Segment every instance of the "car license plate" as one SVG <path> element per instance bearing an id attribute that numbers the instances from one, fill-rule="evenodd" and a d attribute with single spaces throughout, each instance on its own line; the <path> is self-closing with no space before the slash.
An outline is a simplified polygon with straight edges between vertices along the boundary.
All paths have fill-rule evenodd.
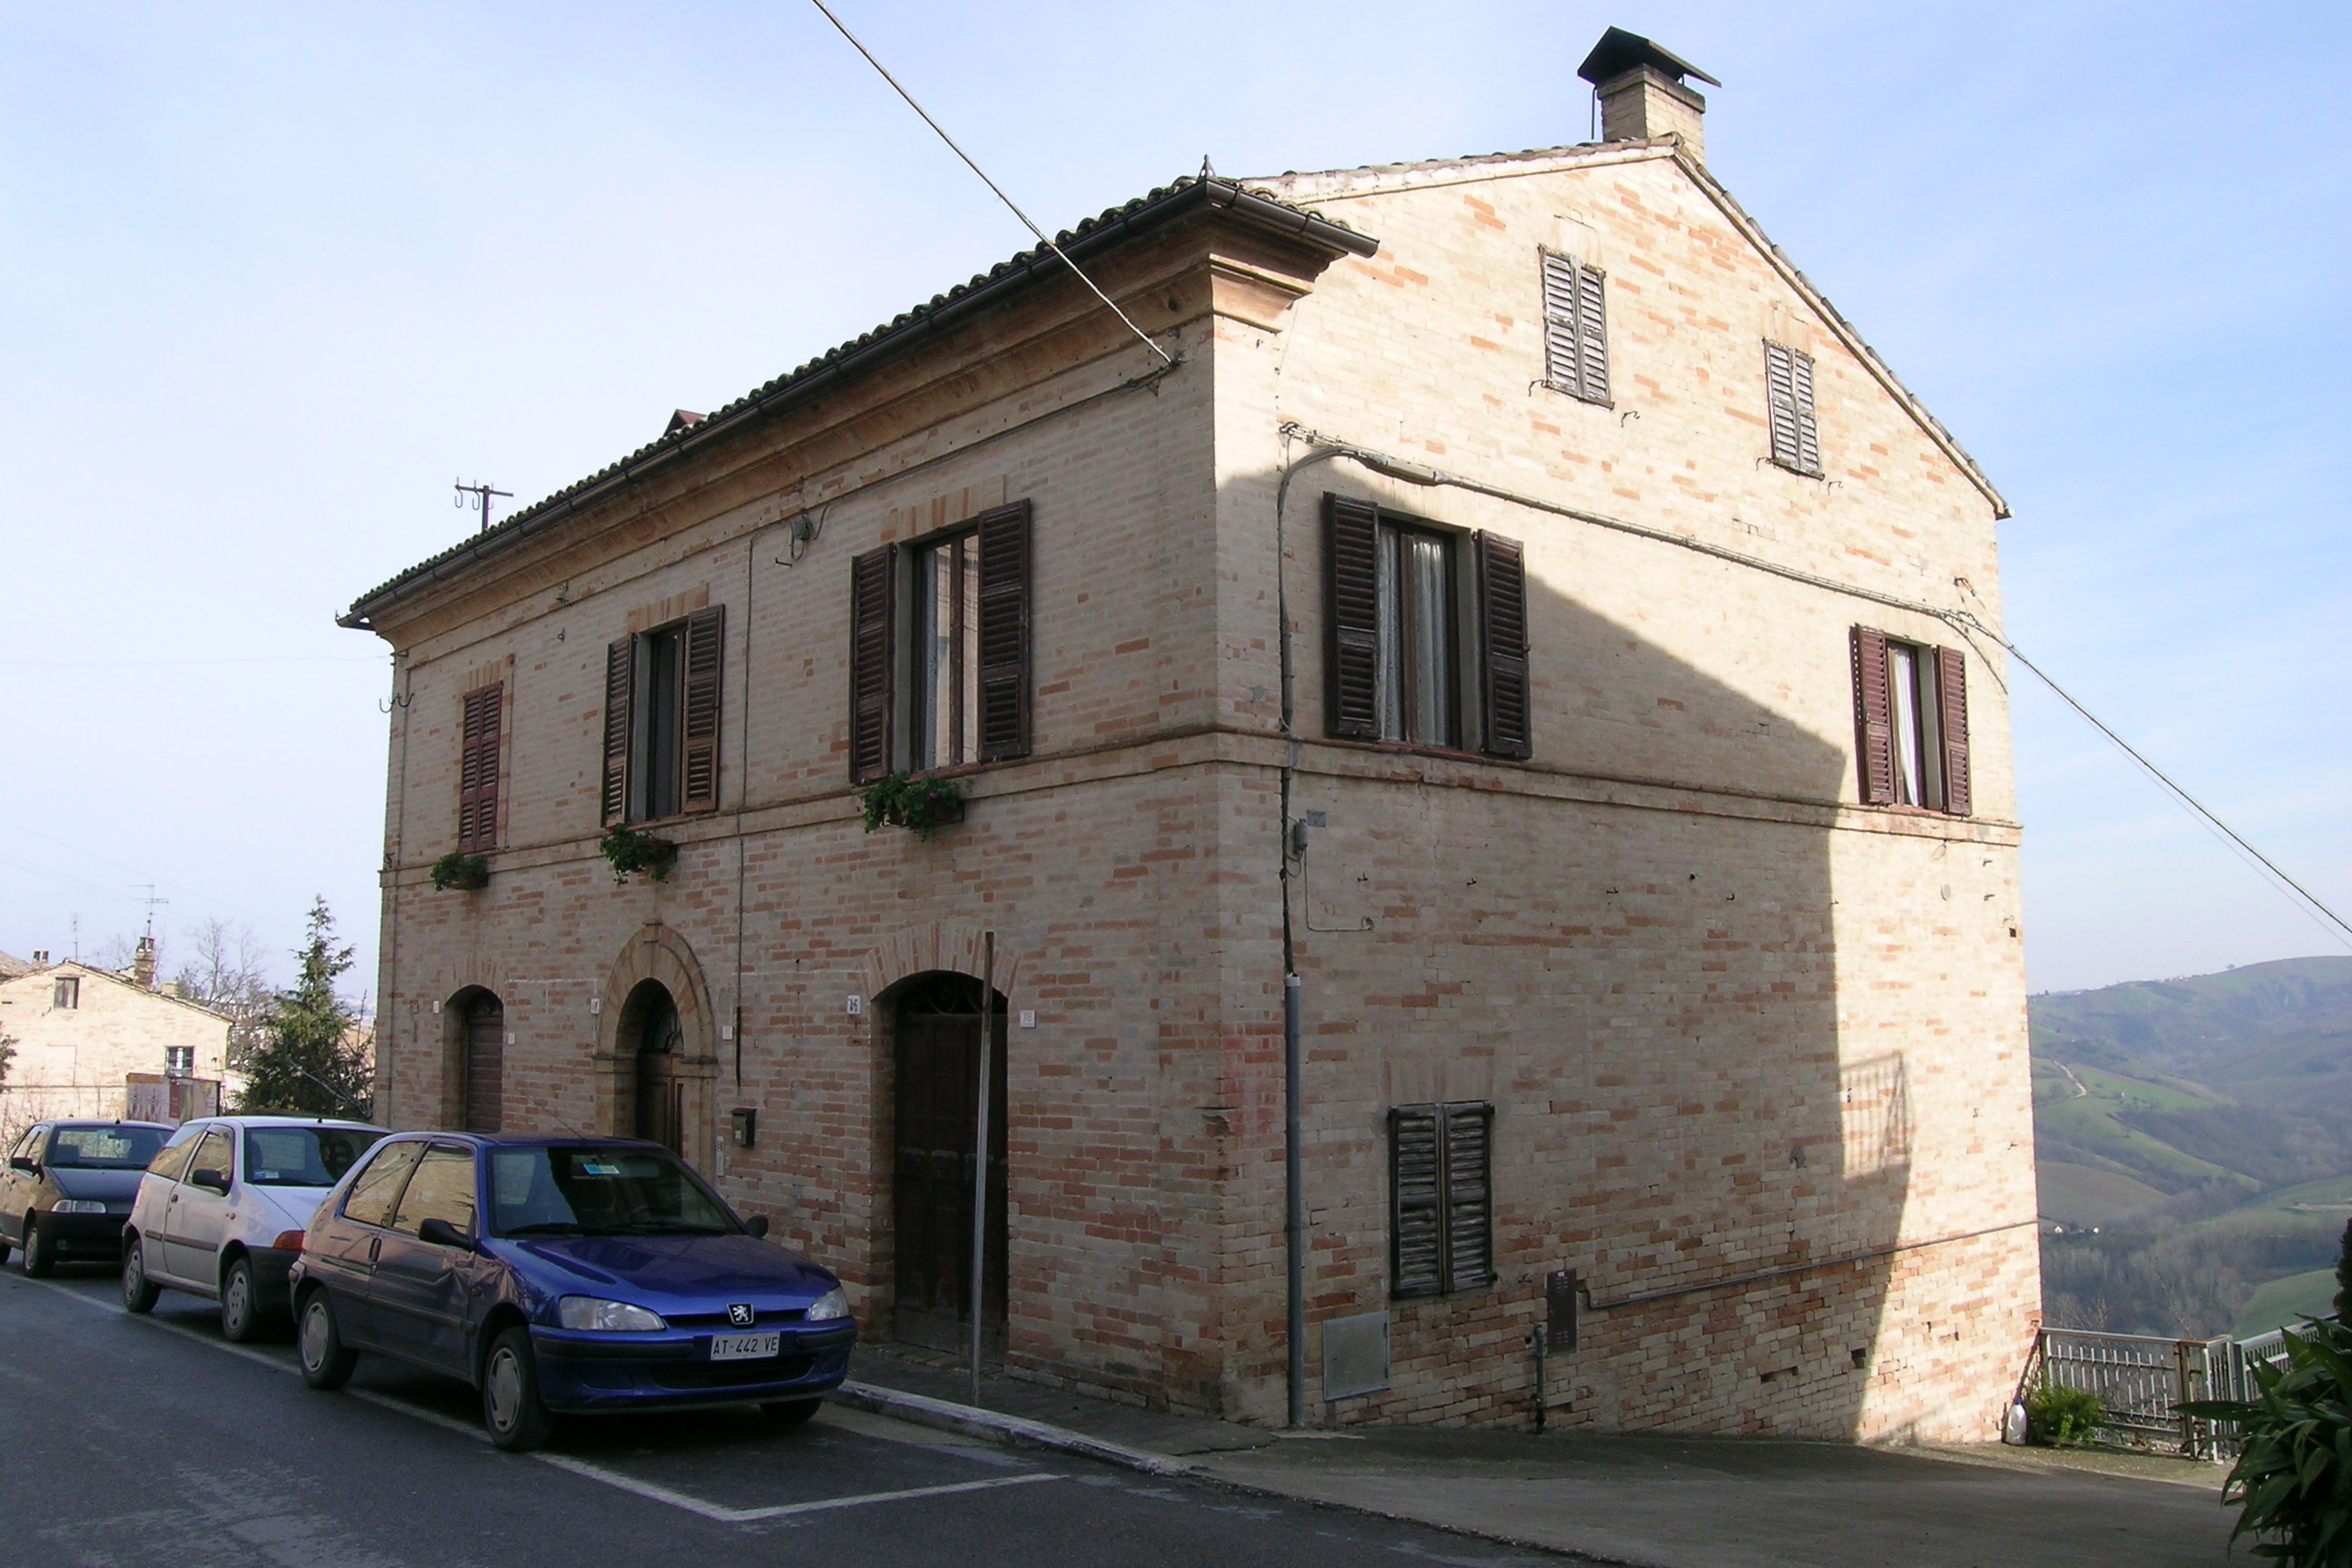
<path id="1" fill-rule="evenodd" d="M 712 1337 L 709 1358 L 713 1362 L 777 1357 L 781 1350 L 781 1331 L 761 1333 L 716 1335 Z"/>

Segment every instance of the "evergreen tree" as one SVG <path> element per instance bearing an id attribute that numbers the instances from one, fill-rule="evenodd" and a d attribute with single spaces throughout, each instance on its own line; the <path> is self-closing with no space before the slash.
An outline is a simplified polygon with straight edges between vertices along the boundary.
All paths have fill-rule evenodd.
<path id="1" fill-rule="evenodd" d="M 241 1110 L 345 1116 L 369 1114 L 372 1088 L 371 1064 L 355 1010 L 335 993 L 335 981 L 353 964 L 352 947 L 335 944 L 333 920 L 322 898 L 319 898 L 309 916 L 305 946 L 297 954 L 300 969 L 294 987 L 278 994 L 256 1025 L 243 1065 L 249 1079 L 241 1102 Z"/>
<path id="2" fill-rule="evenodd" d="M 2352 1321 L 2352 1221 L 2347 1221 L 2342 1240 L 2339 1258 L 2336 1268 L 2337 1289 L 2333 1305 L 2334 1313 L 2340 1320 Z"/>

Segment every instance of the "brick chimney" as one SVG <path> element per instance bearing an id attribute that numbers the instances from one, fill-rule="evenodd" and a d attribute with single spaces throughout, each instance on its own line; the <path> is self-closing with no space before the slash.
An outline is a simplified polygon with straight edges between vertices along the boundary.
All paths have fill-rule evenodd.
<path id="1" fill-rule="evenodd" d="M 1704 159 L 1703 120 L 1706 100 L 1685 81 L 1689 77 L 1719 87 L 1719 81 L 1648 39 L 1612 26 L 1603 34 L 1577 73 L 1593 85 L 1601 111 L 1601 137 L 1604 142 L 1655 139 L 1670 133 L 1678 135 L 1693 157 Z"/>
<path id="2" fill-rule="evenodd" d="M 156 968 L 157 955 L 155 943 L 152 936 L 143 935 L 137 942 L 131 971 L 132 982 L 142 989 L 154 990 L 156 983 Z"/>

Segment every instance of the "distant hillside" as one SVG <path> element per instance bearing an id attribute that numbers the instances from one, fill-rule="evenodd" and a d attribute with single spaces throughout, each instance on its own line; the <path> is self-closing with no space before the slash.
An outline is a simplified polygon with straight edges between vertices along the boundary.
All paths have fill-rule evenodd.
<path id="1" fill-rule="evenodd" d="M 2042 1215 L 2052 1225 L 2044 1241 L 2045 1310 L 2053 1324 L 2169 1334 L 2212 1335 L 2306 1309 L 2352 1209 L 2333 1185 L 2352 1177 L 2352 956 L 2279 961 L 2210 974 L 2030 999 Z"/>

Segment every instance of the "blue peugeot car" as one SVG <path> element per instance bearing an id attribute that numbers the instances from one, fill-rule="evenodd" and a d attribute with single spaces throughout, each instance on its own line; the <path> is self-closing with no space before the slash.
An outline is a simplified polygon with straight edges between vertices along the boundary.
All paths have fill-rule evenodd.
<path id="1" fill-rule="evenodd" d="M 362 1351 L 462 1378 L 480 1391 L 486 1426 L 499 1447 L 522 1451 L 544 1442 L 558 1414 L 663 1410 L 749 1402 L 786 1424 L 805 1421 L 845 1375 L 856 1328 L 836 1278 L 807 1259 L 767 1240 L 764 1215 L 743 1221 L 683 1163 L 658 1144 L 622 1139 L 483 1136 L 437 1132 L 393 1136 L 376 1144 L 319 1204 L 289 1277 L 302 1373 L 311 1387 L 329 1391 L 347 1383 Z"/>

